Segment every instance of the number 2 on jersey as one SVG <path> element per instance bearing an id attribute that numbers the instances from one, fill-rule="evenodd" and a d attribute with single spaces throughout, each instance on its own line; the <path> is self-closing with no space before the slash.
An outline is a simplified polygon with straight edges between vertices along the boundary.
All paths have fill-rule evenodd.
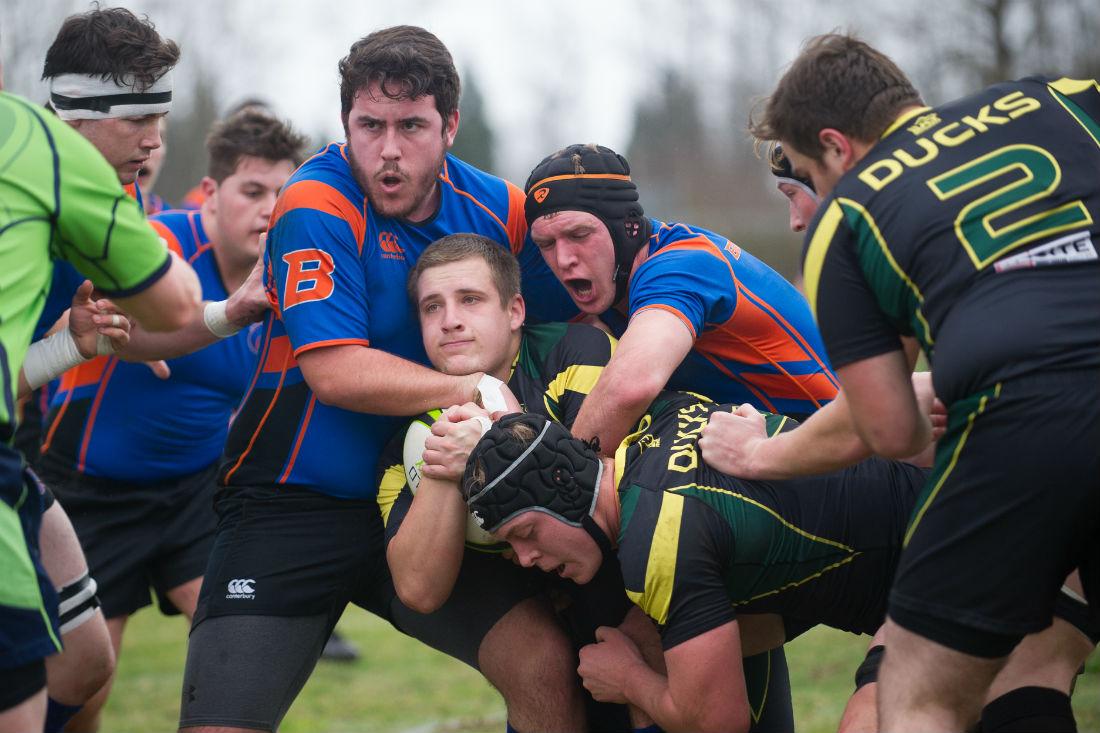
<path id="1" fill-rule="evenodd" d="M 1062 173 L 1057 161 L 1048 151 L 1033 145 L 1019 144 L 1003 147 L 930 179 L 928 185 L 941 201 L 947 201 L 989 181 L 1000 178 L 1008 179 L 1003 185 L 965 205 L 954 220 L 955 233 L 977 269 L 982 269 L 1008 252 L 1024 244 L 1067 230 L 1090 225 L 1093 219 L 1081 200 L 1075 200 L 1031 215 L 1018 221 L 997 225 L 1000 219 L 1025 206 L 1051 196 L 1061 184 Z"/>

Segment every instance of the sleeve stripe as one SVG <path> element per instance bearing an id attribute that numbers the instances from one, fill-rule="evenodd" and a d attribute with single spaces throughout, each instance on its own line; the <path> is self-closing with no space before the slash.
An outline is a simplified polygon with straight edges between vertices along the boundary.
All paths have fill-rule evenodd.
<path id="1" fill-rule="evenodd" d="M 558 402 L 567 390 L 588 396 L 598 380 L 603 370 L 604 366 L 588 365 L 571 365 L 556 376 L 549 384 L 546 391 L 550 398 Z"/>
<path id="2" fill-rule="evenodd" d="M 296 358 L 304 353 L 315 349 L 343 345 L 360 345 L 366 347 L 370 347 L 370 342 L 366 339 L 347 338 L 345 339 L 332 339 L 319 341 L 306 344 L 294 350 L 293 355 Z"/>
<path id="3" fill-rule="evenodd" d="M 660 303 L 656 303 L 641 307 L 631 315 L 631 319 L 644 311 L 653 309 L 665 311 L 675 316 L 683 323 L 690 333 L 693 340 L 699 338 L 696 330 L 688 318 L 678 309 L 670 305 Z"/>
<path id="4" fill-rule="evenodd" d="M 269 230 L 273 228 L 281 217 L 293 210 L 301 208 L 311 209 L 329 214 L 347 222 L 355 238 L 360 254 L 363 247 L 366 229 L 366 220 L 364 212 L 357 207 L 335 188 L 323 182 L 312 180 L 299 180 L 285 190 L 279 198 L 269 224 Z"/>

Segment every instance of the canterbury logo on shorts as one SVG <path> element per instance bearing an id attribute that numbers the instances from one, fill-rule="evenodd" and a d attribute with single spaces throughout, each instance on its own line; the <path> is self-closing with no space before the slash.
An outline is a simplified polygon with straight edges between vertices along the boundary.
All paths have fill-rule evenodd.
<path id="1" fill-rule="evenodd" d="M 228 592 L 226 596 L 227 599 L 255 599 L 254 590 L 255 579 L 233 579 L 228 582 L 227 587 Z"/>

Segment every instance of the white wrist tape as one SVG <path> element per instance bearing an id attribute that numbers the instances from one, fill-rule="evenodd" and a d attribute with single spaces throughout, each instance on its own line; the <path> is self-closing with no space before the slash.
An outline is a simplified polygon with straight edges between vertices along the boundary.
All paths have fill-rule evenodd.
<path id="1" fill-rule="evenodd" d="M 211 333 L 219 338 L 226 338 L 235 335 L 241 329 L 229 322 L 226 316 L 227 301 L 217 301 L 215 302 L 208 302 L 204 308 L 203 315 L 204 324 Z"/>
<path id="2" fill-rule="evenodd" d="M 487 410 L 490 414 L 508 409 L 502 390 L 504 384 L 501 380 L 486 374 L 479 381 L 476 387 L 475 402 Z"/>
<path id="3" fill-rule="evenodd" d="M 31 388 L 35 389 L 51 381 L 70 369 L 86 361 L 79 351 L 70 331 L 66 328 L 48 337 L 31 344 L 27 351 L 23 366 L 24 375 Z"/>

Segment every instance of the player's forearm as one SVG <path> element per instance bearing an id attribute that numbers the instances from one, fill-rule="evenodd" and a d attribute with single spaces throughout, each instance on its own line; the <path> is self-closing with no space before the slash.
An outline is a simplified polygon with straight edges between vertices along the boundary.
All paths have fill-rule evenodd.
<path id="1" fill-rule="evenodd" d="M 780 480 L 835 471 L 858 462 L 871 455 L 870 449 L 861 439 L 851 418 L 847 403 L 841 393 L 835 400 L 819 410 L 793 430 L 778 434 L 760 443 L 752 457 L 751 477 L 760 480 Z"/>
<path id="2" fill-rule="evenodd" d="M 183 327 L 173 332 L 151 332 L 136 324 L 131 328 L 129 344 L 117 353 L 120 358 L 126 361 L 146 361 L 177 358 L 197 351 L 219 340 L 206 326 L 203 319 L 203 306 L 201 303 L 193 314 L 192 319 Z"/>
<path id="3" fill-rule="evenodd" d="M 690 705 L 675 699 L 670 689 L 667 678 L 642 663 L 631 667 L 626 673 L 624 694 L 629 703 L 639 708 L 655 721 L 667 733 L 735 733 L 742 730 L 737 721 L 720 719 L 712 714 L 702 702 L 701 698 L 696 698 L 696 704 Z M 747 723 L 743 729 L 747 732 Z"/>
<path id="4" fill-rule="evenodd" d="M 307 351 L 299 355 L 298 362 L 307 383 L 322 403 L 353 411 L 382 415 L 414 415 L 432 409 L 464 403 L 473 400 L 480 373 L 461 377 L 449 376 L 380 350 L 358 345 L 342 345 Z"/>
<path id="5" fill-rule="evenodd" d="M 640 379 L 630 379 L 624 376 L 617 376 L 617 372 L 606 369 L 597 384 L 583 402 L 572 429 L 573 435 L 583 439 L 599 438 L 601 450 L 605 455 L 613 455 L 617 447 L 632 430 L 660 390 L 660 386 L 654 388 Z"/>
<path id="6" fill-rule="evenodd" d="M 465 506 L 454 484 L 425 477 L 421 482 L 416 495 L 396 535 L 391 539 L 387 548 L 387 559 L 398 595 L 404 604 L 420 613 L 429 613 L 439 608 L 449 597 L 456 581 L 464 550 L 464 536 L 466 517 Z"/>
<path id="7" fill-rule="evenodd" d="M 148 288 L 135 295 L 115 299 L 119 307 L 133 316 L 136 321 L 150 331 L 175 331 L 188 325 L 201 302 L 201 287 L 192 267 L 173 253 L 169 270 Z"/>

